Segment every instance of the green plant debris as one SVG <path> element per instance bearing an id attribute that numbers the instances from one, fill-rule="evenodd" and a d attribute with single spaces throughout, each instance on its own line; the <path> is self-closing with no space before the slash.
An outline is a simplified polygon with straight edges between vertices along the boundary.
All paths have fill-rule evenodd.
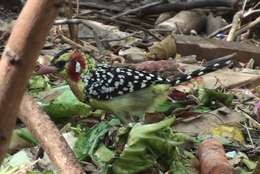
<path id="1" fill-rule="evenodd" d="M 91 111 L 91 107 L 79 101 L 74 95 L 70 89 L 69 86 L 61 86 L 63 87 L 59 87 L 49 90 L 51 91 L 47 91 L 51 94 L 52 92 L 55 96 L 58 92 L 58 96 L 56 96 L 50 101 L 47 101 L 41 100 L 41 105 L 44 111 L 54 119 L 61 119 L 66 118 L 77 115 L 83 115 L 87 116 L 89 115 Z"/>
<path id="2" fill-rule="evenodd" d="M 233 99 L 233 95 L 224 93 L 214 89 L 200 88 L 199 88 L 197 92 L 197 95 L 200 105 L 217 108 L 219 103 L 221 103 L 225 105 L 226 106 L 230 106 L 232 102 Z"/>
<path id="3" fill-rule="evenodd" d="M 81 132 L 75 144 L 74 149 L 76 156 L 79 160 L 83 160 L 87 157 L 91 157 L 91 159 L 97 162 L 99 161 L 99 156 L 101 161 L 105 161 L 105 157 L 107 159 L 109 158 L 101 155 L 100 156 L 100 152 L 98 152 L 96 153 L 97 150 L 104 151 L 109 151 L 107 148 L 106 150 L 104 146 L 103 149 L 100 149 L 102 146 L 100 146 L 103 139 L 105 135 L 109 130 L 110 127 L 117 125 L 120 123 L 114 119 L 113 118 L 110 122 L 104 121 L 99 123 L 92 127 Z"/>
<path id="4" fill-rule="evenodd" d="M 113 173 L 118 174 L 134 174 L 142 171 L 151 167 L 155 164 L 159 164 L 160 170 L 163 171 L 174 171 L 174 173 L 189 173 L 186 167 L 185 160 L 184 151 L 181 146 L 189 137 L 178 133 L 174 133 L 170 127 L 175 119 L 173 118 L 169 118 L 157 123 L 145 125 L 137 124 L 133 127 L 129 134 L 128 140 L 123 151 L 120 155 L 115 161 L 112 166 Z"/>

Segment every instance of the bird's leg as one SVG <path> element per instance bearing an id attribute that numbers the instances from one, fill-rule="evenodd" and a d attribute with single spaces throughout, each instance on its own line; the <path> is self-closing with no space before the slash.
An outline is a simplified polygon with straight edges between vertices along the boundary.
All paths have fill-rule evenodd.
<path id="1" fill-rule="evenodd" d="M 119 118 L 121 122 L 125 125 L 129 124 L 130 122 L 134 122 L 134 118 L 133 117 L 130 113 L 122 111 L 120 112 L 115 113 L 115 115 Z"/>

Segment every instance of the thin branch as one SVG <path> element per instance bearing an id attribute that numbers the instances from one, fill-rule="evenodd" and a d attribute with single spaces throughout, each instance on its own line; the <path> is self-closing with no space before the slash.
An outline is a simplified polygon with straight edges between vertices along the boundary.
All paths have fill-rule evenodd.
<path id="1" fill-rule="evenodd" d="M 232 24 L 229 24 L 225 26 L 221 28 L 220 28 L 208 35 L 208 38 L 211 38 L 218 34 L 218 33 L 223 32 L 231 28 L 232 26 Z"/>
<path id="2" fill-rule="evenodd" d="M 235 38 L 236 37 L 246 31 L 254 27 L 260 23 L 260 17 L 258 17 L 258 18 L 248 24 L 235 32 L 234 36 L 235 34 Z"/>
<path id="3" fill-rule="evenodd" d="M 158 1 L 160 2 L 155 2 L 149 3 L 139 7 L 125 11 L 110 18 L 113 19 L 117 19 L 123 16 L 130 14 L 136 13 L 145 9 L 150 8 L 152 7 L 163 3 L 162 1 Z"/>
<path id="4" fill-rule="evenodd" d="M 189 0 L 185 1 L 177 1 L 170 3 L 163 4 L 159 5 L 144 9 L 141 11 L 141 15 L 148 15 L 155 14 L 159 14 L 164 12 L 175 11 L 187 10 L 197 8 L 219 7 L 228 7 L 233 8 L 233 6 L 239 1 L 237 0 L 196 0 Z"/>
<path id="5" fill-rule="evenodd" d="M 149 30 L 142 27 L 138 25 L 132 24 L 124 21 L 113 19 L 112 19 L 109 17 L 103 16 L 99 17 L 105 20 L 106 20 L 122 25 L 137 29 L 141 30 L 148 34 L 158 41 L 161 41 L 161 39 L 150 31 Z"/>

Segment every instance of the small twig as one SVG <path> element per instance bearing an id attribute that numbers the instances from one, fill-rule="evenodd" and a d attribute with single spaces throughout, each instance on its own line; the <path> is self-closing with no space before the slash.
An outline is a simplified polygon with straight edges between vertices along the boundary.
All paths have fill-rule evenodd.
<path id="1" fill-rule="evenodd" d="M 128 35 L 120 38 L 110 39 L 102 39 L 101 42 L 108 42 L 119 41 L 127 39 L 130 37 L 132 37 L 137 34 L 142 32 L 143 31 L 139 32 L 135 32 Z"/>
<path id="2" fill-rule="evenodd" d="M 238 30 L 234 33 L 234 37 L 236 37 L 246 31 L 254 27 L 260 23 L 260 17 L 258 17 L 258 18 L 251 22 L 247 25 Z"/>
<path id="3" fill-rule="evenodd" d="M 256 13 L 259 13 L 260 11 L 260 9 L 254 10 L 251 9 L 249 10 L 243 14 L 243 18 L 245 18 Z"/>
<path id="4" fill-rule="evenodd" d="M 260 123 L 259 123 L 255 120 L 245 111 L 239 107 L 238 106 L 234 109 L 237 111 L 241 113 L 248 119 L 250 120 L 248 121 L 251 121 L 257 129 L 260 129 Z"/>
<path id="5" fill-rule="evenodd" d="M 114 6 L 110 4 L 108 6 L 108 3 L 104 3 L 104 4 L 98 2 L 94 2 L 82 1 L 83 2 L 79 1 L 81 2 L 79 3 L 82 8 L 84 7 L 85 8 L 89 8 L 87 9 L 91 8 L 104 10 L 108 10 L 117 12 L 121 12 L 122 10 L 123 9 L 117 6 Z M 73 5 L 77 5 L 76 2 L 73 1 L 72 3 Z"/>
<path id="6" fill-rule="evenodd" d="M 96 42 L 96 44 L 101 54 L 104 55 L 105 53 L 105 49 L 102 44 L 102 43 L 99 38 L 98 35 L 98 34 L 92 26 L 91 26 L 85 21 L 81 19 L 63 19 L 59 20 L 56 20 L 54 24 L 56 25 L 71 24 L 80 24 L 80 23 L 82 24 L 90 30 L 93 34 L 94 38 Z M 83 47 L 84 46 L 77 44 L 79 43 L 73 42 L 71 42 L 73 41 L 68 39 L 70 38 L 66 38 L 63 34 L 62 36 L 62 40 L 63 38 L 66 42 L 71 44 L 77 47 L 82 49 Z M 92 46 L 90 47 L 89 45 L 90 49 L 94 49 L 94 47 Z"/>
<path id="7" fill-rule="evenodd" d="M 78 17 L 79 13 L 79 9 L 80 3 L 79 5 L 79 0 L 76 0 L 76 14 Z"/>
<path id="8" fill-rule="evenodd" d="M 60 20 L 55 20 L 54 25 L 58 25 L 71 24 L 77 24 L 81 23 L 81 19 L 58 19 Z"/>
<path id="9" fill-rule="evenodd" d="M 254 148 L 255 146 L 251 136 L 250 132 L 246 123 L 244 124 L 246 125 L 241 124 L 246 130 L 247 133 L 251 144 Z"/>
<path id="10" fill-rule="evenodd" d="M 251 9 L 256 9 L 260 4 L 260 2 L 259 2 Z"/>
<path id="11" fill-rule="evenodd" d="M 150 31 L 149 30 L 137 25 L 132 24 L 127 22 L 114 19 L 109 18 L 111 17 L 102 16 L 103 19 L 108 20 L 112 22 L 113 22 L 123 25 L 134 28 L 141 30 L 147 33 L 158 41 L 161 41 L 161 39 Z"/>
<path id="12" fill-rule="evenodd" d="M 105 49 L 99 37 L 98 38 L 98 34 L 92 26 L 91 26 L 86 22 L 82 20 L 81 19 L 81 23 L 86 27 L 92 31 L 94 38 L 96 42 L 97 47 L 102 55 L 105 55 Z"/>
<path id="13" fill-rule="evenodd" d="M 82 46 L 82 45 L 77 43 L 73 41 L 67 37 L 61 34 L 60 36 L 63 41 L 69 44 L 74 46 L 75 47 L 82 49 L 83 51 L 92 52 L 98 52 L 98 49 L 95 47 L 89 44 L 87 45 Z"/>
<path id="14" fill-rule="evenodd" d="M 229 24 L 223 27 L 218 29 L 207 36 L 209 38 L 211 38 L 217 35 L 218 33 L 223 32 L 231 28 L 232 26 L 232 24 Z"/>
<path id="15" fill-rule="evenodd" d="M 114 20 L 126 15 L 136 13 L 139 11 L 143 11 L 141 10 L 152 7 L 163 3 L 164 2 L 160 1 L 158 2 L 154 2 L 147 4 L 141 6 L 133 9 L 131 9 L 116 15 L 110 18 Z"/>
<path id="16" fill-rule="evenodd" d="M 244 14 L 246 6 L 248 0 L 244 0 L 242 10 L 243 15 Z"/>
<path id="17" fill-rule="evenodd" d="M 176 11 L 187 10 L 197 8 L 206 8 L 214 7 L 212 8 L 221 7 L 227 7 L 231 8 L 236 4 L 238 0 L 233 1 L 227 0 L 204 0 L 189 0 L 187 1 L 175 1 L 168 3 L 162 4 L 148 8 L 146 8 L 141 11 L 141 15 L 147 15 L 163 13 L 163 12 Z"/>

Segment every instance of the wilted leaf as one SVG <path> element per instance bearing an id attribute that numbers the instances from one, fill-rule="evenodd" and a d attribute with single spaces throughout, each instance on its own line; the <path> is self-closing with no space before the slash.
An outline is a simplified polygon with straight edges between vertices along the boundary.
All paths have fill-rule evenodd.
<path id="1" fill-rule="evenodd" d="M 61 87 L 55 88 L 50 90 L 49 92 L 54 94 L 55 96 L 55 98 L 50 101 L 46 102 L 42 101 L 41 105 L 44 111 L 54 119 L 58 119 L 67 118 L 76 115 L 87 115 L 89 114 L 91 110 L 90 106 L 87 105 L 79 101 L 74 95 L 70 89 L 69 86 L 63 86 Z"/>
<path id="2" fill-rule="evenodd" d="M 167 59 L 171 57 L 175 57 L 176 51 L 176 46 L 174 37 L 171 35 L 170 35 L 164 39 L 160 42 L 157 42 L 153 44 L 154 45 L 149 48 L 149 52 L 146 55 L 146 56 L 148 59 L 157 60 L 163 60 Z"/>
<path id="3" fill-rule="evenodd" d="M 174 120 L 173 118 L 169 118 L 171 119 L 166 119 L 160 122 L 151 124 L 145 125 L 136 124 L 132 129 L 129 134 L 128 141 L 123 152 L 119 156 L 112 165 L 113 173 L 118 174 L 132 174 L 140 172 L 151 167 L 156 163 L 160 164 L 160 169 L 163 171 L 171 170 L 175 173 L 187 173 L 184 160 L 183 150 L 181 146 L 187 138 L 187 137 L 182 134 L 174 134 L 170 127 Z"/>
<path id="4" fill-rule="evenodd" d="M 114 153 L 103 144 L 101 144 L 96 151 L 94 155 L 96 160 L 100 161 L 101 162 L 106 162 L 106 163 L 110 162 L 113 157 L 114 157 Z"/>
<path id="5" fill-rule="evenodd" d="M 78 139 L 75 144 L 74 149 L 77 159 L 82 160 L 86 158 L 88 156 L 92 157 L 94 153 L 97 148 L 104 137 L 105 135 L 108 131 L 109 126 L 107 122 L 102 122 L 98 124 L 89 129 L 88 129 L 84 132 L 83 132 L 79 135 Z"/>
<path id="6" fill-rule="evenodd" d="M 99 149 L 101 147 L 102 141 L 105 135 L 109 130 L 110 127 L 120 124 L 121 123 L 114 120 L 116 119 L 112 119 L 110 122 L 104 121 L 99 123 L 83 132 L 79 135 L 78 139 L 75 144 L 74 149 L 76 156 L 79 160 L 82 160 L 86 158 L 87 157 L 91 157 L 92 160 L 96 162 L 103 159 L 104 160 L 105 158 L 107 159 L 110 157 L 105 157 L 103 156 L 99 153 L 103 150 L 104 151 L 109 151 L 109 149 Z M 98 149 L 100 151 L 96 153 L 98 154 L 95 154 Z M 101 159 L 97 158 L 99 157 L 103 158 Z"/>
<path id="7" fill-rule="evenodd" d="M 16 130 L 14 131 L 19 137 L 32 144 L 33 145 L 37 145 L 38 143 L 37 141 L 32 135 L 27 128 L 22 128 L 18 129 L 14 129 Z"/>
<path id="8" fill-rule="evenodd" d="M 216 89 L 199 88 L 198 91 L 198 99 L 201 105 L 208 106 L 215 106 L 219 103 L 225 104 L 223 105 L 228 106 L 232 103 L 233 97 L 234 96 L 230 94 L 226 94 L 222 92 L 215 90 Z"/>
<path id="9" fill-rule="evenodd" d="M 235 140 L 242 144 L 246 143 L 245 142 L 244 137 L 242 132 L 238 127 L 229 125 L 218 125 L 217 127 L 213 128 L 211 132 L 213 136 L 219 136 L 229 138 L 233 140 Z"/>
<path id="10" fill-rule="evenodd" d="M 32 76 L 29 80 L 29 84 L 28 88 L 30 93 L 34 94 L 44 90 L 48 88 L 49 87 L 48 80 L 42 76 Z"/>

